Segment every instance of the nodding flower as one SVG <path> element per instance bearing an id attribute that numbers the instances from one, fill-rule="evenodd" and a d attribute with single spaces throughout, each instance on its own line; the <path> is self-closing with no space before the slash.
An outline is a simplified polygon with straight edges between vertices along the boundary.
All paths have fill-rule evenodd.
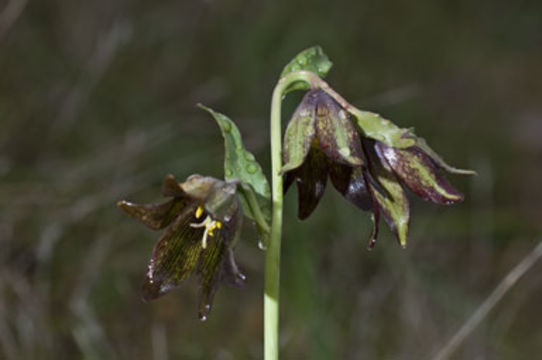
<path id="1" fill-rule="evenodd" d="M 322 89 L 308 91 L 294 113 L 286 129 L 283 148 L 283 162 L 282 173 L 285 177 L 284 192 L 295 182 L 298 190 L 298 218 L 305 219 L 314 211 L 325 190 L 328 175 L 335 189 L 350 202 L 362 210 L 372 211 L 374 225 L 369 244 L 370 249 L 374 246 L 378 232 L 378 221 L 381 213 L 402 246 L 406 246 L 409 222 L 409 203 L 404 190 L 405 186 L 422 199 L 439 204 L 450 204 L 462 201 L 463 195 L 452 186 L 441 173 L 441 170 L 462 174 L 473 174 L 471 171 L 455 169 L 445 164 L 425 143 L 422 139 L 415 138 L 415 145 L 405 148 L 396 148 L 365 136 L 363 129 L 358 128 L 352 120 L 351 114 Z"/>
<path id="2" fill-rule="evenodd" d="M 183 183 L 178 183 L 172 175 L 167 175 L 163 181 L 162 195 L 172 198 L 164 202 L 153 204 L 136 204 L 125 201 L 119 201 L 118 206 L 137 220 L 154 230 L 164 230 L 153 250 L 141 289 L 142 298 L 146 301 L 153 300 L 178 287 L 181 282 L 194 272 L 197 276 L 199 285 L 199 318 L 204 321 L 210 312 L 214 296 L 219 284 L 223 282 L 237 286 L 244 285 L 245 277 L 239 270 L 234 260 L 233 249 L 240 232 L 243 216 L 237 193 L 237 184 L 234 180 L 229 182 L 193 174 Z"/>

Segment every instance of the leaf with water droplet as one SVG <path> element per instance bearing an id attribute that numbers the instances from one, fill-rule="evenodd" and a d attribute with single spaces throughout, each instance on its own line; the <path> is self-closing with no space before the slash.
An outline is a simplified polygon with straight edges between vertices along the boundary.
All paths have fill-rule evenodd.
<path id="1" fill-rule="evenodd" d="M 327 75 L 333 64 L 329 59 L 320 46 L 314 46 L 304 50 L 294 57 L 284 68 L 280 76 L 283 77 L 291 72 L 303 70 L 310 71 L 323 78 Z M 305 90 L 309 89 L 309 85 L 303 82 L 296 82 L 289 86 L 284 92 L 284 94 L 296 90 Z"/>
<path id="2" fill-rule="evenodd" d="M 240 132 L 231 119 L 224 115 L 198 103 L 198 107 L 206 111 L 213 116 L 220 128 L 225 142 L 225 161 L 224 165 L 225 173 L 225 180 L 240 180 L 244 185 L 248 185 L 252 194 L 248 194 L 245 187 L 239 192 L 244 214 L 258 223 L 262 220 L 268 224 L 271 216 L 270 187 L 261 167 L 255 159 L 254 155 L 245 149 Z M 258 228 L 263 238 L 266 226 L 258 224 Z M 249 196 L 255 196 L 255 201 L 250 201 Z M 258 209 L 253 208 L 257 205 Z"/>
<path id="3" fill-rule="evenodd" d="M 363 111 L 356 109 L 349 109 L 354 121 L 359 127 L 365 136 L 382 142 L 389 146 L 397 148 L 406 148 L 415 145 L 416 141 L 410 135 L 410 130 L 398 127 L 392 122 L 382 117 L 378 114 L 367 111 Z"/>

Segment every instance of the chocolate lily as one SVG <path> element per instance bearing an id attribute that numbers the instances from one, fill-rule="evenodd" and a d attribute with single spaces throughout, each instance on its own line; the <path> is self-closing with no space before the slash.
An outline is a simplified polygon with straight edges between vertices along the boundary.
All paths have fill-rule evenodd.
<path id="1" fill-rule="evenodd" d="M 137 220 L 154 230 L 165 229 L 154 248 L 141 290 L 142 298 L 147 301 L 156 299 L 174 289 L 192 273 L 196 274 L 199 284 L 199 318 L 205 320 L 210 311 L 214 295 L 220 282 L 241 286 L 246 278 L 239 270 L 234 260 L 233 249 L 241 227 L 242 216 L 240 204 L 237 194 L 237 182 L 233 181 L 226 182 L 210 177 L 192 175 L 183 183 L 179 184 L 172 175 L 167 175 L 164 180 L 162 194 L 172 199 L 162 203 L 141 205 L 123 201 L 117 205 Z"/>
<path id="2" fill-rule="evenodd" d="M 303 220 L 310 215 L 317 205 L 325 189 L 328 174 L 335 188 L 348 200 L 362 210 L 372 210 L 374 226 L 370 239 L 369 246 L 374 246 L 378 232 L 379 217 L 381 213 L 402 246 L 406 246 L 410 216 L 409 203 L 404 190 L 404 186 L 421 198 L 439 204 L 452 204 L 463 200 L 463 195 L 452 186 L 441 173 L 442 169 L 455 174 L 473 174 L 472 171 L 456 169 L 448 165 L 434 152 L 429 148 L 423 139 L 416 137 L 408 131 L 404 131 L 404 140 L 410 141 L 413 145 L 402 148 L 391 146 L 368 135 L 376 133 L 380 137 L 402 131 L 389 122 L 376 114 L 360 111 L 350 114 L 343 108 L 325 91 L 319 89 L 309 91 L 294 113 L 285 133 L 283 156 L 284 165 L 282 171 L 285 175 L 285 192 L 295 180 L 298 190 L 298 217 Z M 364 131 L 363 124 L 370 124 L 370 131 Z M 355 119 L 359 128 L 353 127 Z M 378 125 L 384 126 L 380 132 Z"/>
<path id="3" fill-rule="evenodd" d="M 417 145 L 403 149 L 391 147 L 381 142 L 366 138 L 362 138 L 363 148 L 368 165 L 368 170 L 365 177 L 367 187 L 373 201 L 374 225 L 373 234 L 370 241 L 370 247 L 374 246 L 378 229 L 378 217 L 381 213 L 402 246 L 406 246 L 410 217 L 409 202 L 404 190 L 404 186 L 424 200 L 439 204 L 453 204 L 463 200 L 463 195 L 453 187 L 441 173 L 441 170 L 447 170 L 454 173 L 471 174 L 472 172 L 452 168 L 440 162 L 440 158 L 434 158 L 420 146 Z"/>
<path id="4" fill-rule="evenodd" d="M 285 192 L 295 180 L 298 190 L 298 218 L 303 219 L 308 217 L 316 207 L 325 190 L 328 174 L 334 187 L 351 202 L 363 210 L 369 210 L 371 203 L 361 171 L 363 163 L 360 138 L 346 111 L 332 98 L 324 90 L 312 90 L 307 93 L 294 113 L 290 122 L 287 127 L 284 140 L 282 173 L 285 174 Z"/>

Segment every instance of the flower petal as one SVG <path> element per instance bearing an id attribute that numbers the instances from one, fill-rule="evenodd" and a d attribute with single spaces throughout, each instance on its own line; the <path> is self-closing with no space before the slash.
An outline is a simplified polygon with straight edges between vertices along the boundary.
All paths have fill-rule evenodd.
<path id="1" fill-rule="evenodd" d="M 222 228 L 218 229 L 213 236 L 208 238 L 208 243 L 206 248 L 202 251 L 196 268 L 196 272 L 198 276 L 199 286 L 198 297 L 199 317 L 202 321 L 206 319 L 211 309 L 214 296 L 221 280 L 233 281 L 235 283 L 245 277 L 238 270 L 233 258 L 233 254 L 231 248 L 233 241 L 238 235 L 241 225 L 242 216 L 240 212 L 236 212 L 229 222 L 224 224 Z"/>
<path id="2" fill-rule="evenodd" d="M 283 153 L 283 166 L 281 172 L 283 174 L 288 171 L 298 168 L 303 162 L 308 154 L 315 136 L 315 103 L 314 90 L 306 94 L 294 113 L 290 121 L 287 126 L 284 138 Z"/>
<path id="3" fill-rule="evenodd" d="M 451 166 L 445 162 L 443 158 L 436 153 L 427 143 L 424 139 L 420 137 L 416 137 L 416 147 L 418 148 L 431 158 L 439 168 L 453 174 L 468 175 L 476 175 L 476 172 L 472 170 L 455 168 L 456 167 Z"/>
<path id="4" fill-rule="evenodd" d="M 178 216 L 171 226 L 167 228 L 158 241 L 153 250 L 152 256 L 149 262 L 146 275 L 141 290 L 142 298 L 147 301 L 155 299 L 165 294 L 178 286 L 178 284 L 192 273 L 197 264 L 201 249 L 201 243 L 203 235 L 203 228 L 191 228 L 190 224 L 200 222 L 195 217 L 195 212 L 197 205 L 194 203 L 184 209 Z"/>
<path id="5" fill-rule="evenodd" d="M 221 275 L 221 281 L 229 285 L 239 287 L 243 287 L 246 281 L 246 277 L 239 269 L 235 261 L 234 256 L 233 250 L 229 247 L 226 251 L 226 256 L 224 260 Z"/>
<path id="6" fill-rule="evenodd" d="M 377 199 L 375 198 L 374 191 L 375 191 L 371 186 L 369 180 L 370 175 L 368 170 L 364 169 L 363 173 L 363 177 L 371 199 L 372 210 L 372 214 L 371 218 L 373 223 L 373 228 L 371 234 L 369 238 L 368 248 L 369 250 L 373 249 L 376 243 L 379 231 L 380 208 Z"/>
<path id="7" fill-rule="evenodd" d="M 167 175 L 166 175 L 163 181 L 162 190 L 162 194 L 163 196 L 172 197 L 186 197 L 187 195 L 183 190 L 181 186 L 176 180 L 174 176 L 175 175 L 169 174 Z"/>
<path id="8" fill-rule="evenodd" d="M 413 192 L 425 200 L 440 204 L 452 204 L 463 200 L 463 195 L 450 184 L 444 176 L 440 174 L 437 168 L 431 158 L 418 148 L 414 147 L 403 149 L 398 149 L 376 142 L 375 148 L 379 156 L 385 159 L 403 183 Z"/>
<path id="9" fill-rule="evenodd" d="M 346 111 L 332 98 L 325 92 L 318 89 L 314 96 L 317 96 L 316 105 L 316 134 L 321 148 L 330 159 L 335 162 L 340 162 L 352 166 L 359 166 L 364 163 L 361 157 L 360 138 Z"/>
<path id="10" fill-rule="evenodd" d="M 154 230 L 158 230 L 163 228 L 170 224 L 174 220 L 181 209 L 186 206 L 191 201 L 186 198 L 175 198 L 165 202 L 156 204 L 137 204 L 126 201 L 119 201 L 116 205 L 128 214 L 148 227 Z"/>
<path id="11" fill-rule="evenodd" d="M 366 186 L 365 180 L 363 176 L 363 172 L 362 167 L 352 167 L 340 164 L 341 163 L 331 163 L 329 167 L 330 178 L 336 190 L 340 193 L 350 202 L 362 210 L 369 210 L 372 206 L 372 202 Z"/>
<path id="12" fill-rule="evenodd" d="M 302 220 L 307 218 L 315 209 L 324 192 L 327 180 L 328 170 L 327 160 L 323 152 L 317 149 L 312 149 L 309 153 L 305 161 L 301 167 L 295 171 L 297 188 L 298 190 L 298 218 Z"/>
<path id="13" fill-rule="evenodd" d="M 404 191 L 398 179 L 390 166 L 384 159 L 380 159 L 376 153 L 374 147 L 374 141 L 364 140 L 363 145 L 369 164 L 369 170 L 372 177 L 378 183 L 378 187 L 374 185 L 371 181 L 367 182 L 372 192 L 374 198 L 378 204 L 384 218 L 397 238 L 402 247 L 406 247 L 406 242 L 408 234 L 410 216 L 409 211 L 409 203 Z M 379 188 L 383 190 L 383 192 L 379 192 Z"/>
<path id="14" fill-rule="evenodd" d="M 214 296 L 218 288 L 221 272 L 222 264 L 225 258 L 226 246 L 225 242 L 220 238 L 220 234 L 218 232 L 216 235 L 208 239 L 207 249 L 202 250 L 200 259 L 197 266 L 197 271 L 199 282 L 198 300 L 199 316 L 200 320 L 205 320 L 211 309 Z"/>

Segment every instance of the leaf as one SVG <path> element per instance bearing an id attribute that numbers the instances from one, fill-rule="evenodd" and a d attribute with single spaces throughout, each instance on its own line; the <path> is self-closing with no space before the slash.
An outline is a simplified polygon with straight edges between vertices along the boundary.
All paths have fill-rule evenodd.
<path id="1" fill-rule="evenodd" d="M 292 72 L 304 70 L 312 72 L 316 74 L 321 78 L 325 77 L 331 68 L 333 64 L 329 59 L 320 46 L 314 46 L 300 52 L 285 66 L 281 74 L 281 78 Z M 291 85 L 284 91 L 284 95 L 289 92 L 296 90 L 309 90 L 309 85 L 303 82 L 296 82 Z"/>
<path id="2" fill-rule="evenodd" d="M 236 125 L 226 116 L 198 103 L 198 107 L 206 111 L 213 116 L 220 128 L 225 142 L 225 160 L 224 164 L 225 180 L 240 180 L 241 182 L 250 186 L 254 192 L 261 212 L 268 223 L 270 222 L 271 214 L 270 187 L 260 165 L 255 159 L 254 155 L 245 149 L 243 144 L 241 135 Z M 240 196 L 244 214 L 250 218 L 255 220 L 255 212 L 252 208 L 249 200 L 244 192 L 240 192 Z"/>
<path id="3" fill-rule="evenodd" d="M 389 146 L 397 148 L 404 148 L 412 146 L 416 144 L 416 140 L 412 138 L 410 130 L 401 128 L 397 126 L 392 122 L 375 113 L 355 109 L 351 111 L 351 113 L 365 136 L 384 143 Z"/>
<path id="4" fill-rule="evenodd" d="M 468 175 L 476 175 L 476 171 L 465 169 L 461 169 L 453 167 L 447 164 L 434 150 L 430 148 L 425 139 L 419 137 L 415 137 L 416 141 L 416 146 L 426 153 L 437 165 L 437 166 L 446 171 L 453 174 Z"/>

